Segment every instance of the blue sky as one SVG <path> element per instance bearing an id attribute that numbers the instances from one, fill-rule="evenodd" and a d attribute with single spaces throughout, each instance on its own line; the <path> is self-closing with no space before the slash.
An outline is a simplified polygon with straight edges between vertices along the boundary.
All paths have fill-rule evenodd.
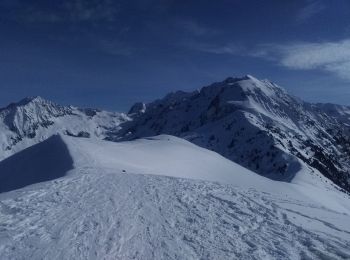
<path id="1" fill-rule="evenodd" d="M 125 111 L 136 101 L 150 101 L 174 90 L 193 90 L 230 76 L 239 76 L 250 74 L 263 79 L 267 78 L 287 89 L 291 93 L 311 102 L 330 102 L 350 105 L 350 0 L 296 0 L 292 1 L 264 0 L 183 1 L 179 0 L 72 0 L 68 1 L 40 0 L 0 0 L 0 107 L 27 96 L 39 95 L 62 104 L 70 104 Z"/>

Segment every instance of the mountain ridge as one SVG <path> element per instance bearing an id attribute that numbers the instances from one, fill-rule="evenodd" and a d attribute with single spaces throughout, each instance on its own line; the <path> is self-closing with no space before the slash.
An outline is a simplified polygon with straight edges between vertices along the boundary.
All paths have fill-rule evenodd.
<path id="1" fill-rule="evenodd" d="M 2 118 L 10 135 L 1 145 L 9 150 L 6 156 L 11 155 L 12 149 L 16 151 L 42 140 L 57 132 L 73 136 L 105 139 L 111 141 L 129 140 L 162 134 L 169 134 L 183 138 L 203 147 L 217 152 L 227 158 L 263 176 L 278 180 L 291 181 L 303 164 L 310 168 L 310 172 L 317 171 L 345 190 L 350 191 L 350 140 L 349 135 L 350 107 L 332 104 L 317 104 L 309 103 L 288 94 L 286 90 L 268 80 L 259 80 L 249 75 L 241 77 L 229 77 L 224 80 L 191 92 L 177 91 L 147 104 L 139 102 L 131 107 L 128 114 L 122 114 L 93 109 L 81 109 L 70 106 L 64 107 L 39 97 L 26 98 L 19 102 L 20 106 L 12 104 L 0 110 L 0 130 Z M 15 117 L 3 117 L 7 110 L 19 112 L 20 116 Z M 29 112 L 20 110 L 21 105 L 30 107 Z M 22 120 L 28 119 L 34 119 L 27 126 Z M 17 143 L 24 144 L 17 150 Z M 50 113 L 39 113 L 47 109 Z M 19 118 L 20 125 L 14 118 Z M 13 116 L 13 112 L 6 112 Z"/>
<path id="2" fill-rule="evenodd" d="M 309 103 L 288 94 L 286 90 L 267 80 L 261 81 L 251 76 L 246 76 L 241 78 L 234 78 L 230 77 L 221 82 L 217 82 L 205 87 L 198 91 L 170 93 L 163 98 L 145 105 L 142 113 L 130 115 L 134 119 L 125 124 L 120 131 L 110 140 L 129 140 L 163 133 L 178 136 L 191 141 L 198 145 L 211 149 L 255 172 L 274 179 L 289 179 L 293 176 L 280 176 L 288 174 L 290 162 L 294 159 L 300 160 L 311 167 L 317 170 L 340 186 L 349 190 L 349 138 L 348 119 L 339 113 L 330 113 L 320 105 Z M 341 166 L 334 154 L 341 156 Z"/>

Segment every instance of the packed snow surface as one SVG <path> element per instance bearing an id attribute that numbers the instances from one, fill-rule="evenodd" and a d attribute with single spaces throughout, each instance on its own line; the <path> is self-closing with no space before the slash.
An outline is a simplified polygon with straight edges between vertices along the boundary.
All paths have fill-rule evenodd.
<path id="1" fill-rule="evenodd" d="M 163 135 L 151 138 L 119 143 L 63 136 L 55 136 L 0 162 L 0 178 L 8 182 L 1 187 L 8 192 L 0 193 L 0 259 L 350 259 L 350 198 L 321 180 L 317 174 L 306 174 L 308 169 L 301 169 L 292 183 L 274 181 L 260 176 L 234 163 L 215 153 L 178 138 Z M 60 162 L 66 161 L 59 174 L 50 175 L 51 169 L 46 160 L 54 164 L 45 154 L 48 144 L 52 148 L 49 154 L 61 154 Z M 11 165 L 19 161 L 32 161 L 32 168 L 27 169 L 23 163 L 14 166 L 16 176 L 11 175 Z M 25 176 L 30 182 L 23 184 L 18 180 Z M 43 171 L 49 175 L 49 179 L 41 179 Z"/>

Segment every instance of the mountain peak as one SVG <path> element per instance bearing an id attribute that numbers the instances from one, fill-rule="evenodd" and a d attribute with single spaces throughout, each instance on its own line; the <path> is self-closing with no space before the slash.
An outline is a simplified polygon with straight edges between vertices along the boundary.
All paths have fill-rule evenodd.
<path id="1" fill-rule="evenodd" d="M 50 101 L 46 100 L 39 96 L 34 96 L 32 97 L 26 97 L 17 102 L 10 103 L 9 105 L 1 109 L 0 110 L 0 111 L 4 110 L 11 109 L 19 107 L 25 107 L 31 104 L 39 106 L 38 105 L 48 104 L 53 105 L 55 104 Z"/>
<path id="2" fill-rule="evenodd" d="M 239 77 L 233 77 L 231 76 L 227 78 L 222 82 L 226 83 L 234 83 L 246 80 L 255 80 L 259 81 L 258 79 L 248 74 L 247 75 Z"/>
<path id="3" fill-rule="evenodd" d="M 15 133 L 18 137 L 17 142 L 21 140 L 23 137 L 27 137 L 31 138 L 35 137 L 37 128 L 42 127 L 46 128 L 54 123 L 53 119 L 59 117 L 72 114 L 71 108 L 58 105 L 50 101 L 44 99 L 38 96 L 33 97 L 27 97 L 23 99 L 18 102 L 9 104 L 8 106 L 0 110 L 0 118 L 4 120 L 4 125 L 6 125 L 9 130 Z"/>
<path id="4" fill-rule="evenodd" d="M 21 100 L 17 103 L 17 105 L 22 106 L 27 105 L 31 103 L 41 104 L 44 103 L 52 103 L 52 102 L 45 99 L 39 96 L 34 96 L 30 97 L 27 97 Z"/>
<path id="5" fill-rule="evenodd" d="M 243 77 L 241 78 L 244 80 L 259 80 L 253 76 L 249 74 L 247 74 Z"/>
<path id="6" fill-rule="evenodd" d="M 262 80 L 258 79 L 251 75 L 248 74 L 242 77 L 227 77 L 224 81 L 215 83 L 209 86 L 209 88 L 225 88 L 230 89 L 234 92 L 234 96 L 237 96 L 238 90 L 233 91 L 233 89 L 240 89 L 242 93 L 250 95 L 252 94 L 258 96 L 264 95 L 266 97 L 274 97 L 284 95 L 288 95 L 288 93 L 281 87 L 268 80 Z"/>

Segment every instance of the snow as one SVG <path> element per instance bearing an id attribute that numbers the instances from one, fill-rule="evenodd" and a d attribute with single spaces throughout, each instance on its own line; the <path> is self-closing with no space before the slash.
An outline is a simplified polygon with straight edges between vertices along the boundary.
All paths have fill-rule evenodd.
<path id="1" fill-rule="evenodd" d="M 249 75 L 242 78 L 230 78 L 193 92 L 177 91 L 149 104 L 136 103 L 128 115 L 100 110 L 61 106 L 38 97 L 28 98 L 0 110 L 0 259 L 350 259 L 350 197 L 336 185 L 349 190 L 349 107 L 330 104 L 309 104 L 291 96 L 275 84 Z"/>
<path id="2" fill-rule="evenodd" d="M 248 75 L 242 78 L 228 78 L 221 82 L 214 83 L 197 91 L 187 93 L 183 92 L 175 92 L 146 105 L 147 109 L 142 113 L 132 114 L 132 120 L 121 125 L 120 131 L 111 134 L 109 140 L 117 141 L 134 139 L 162 134 L 174 135 L 188 140 L 202 147 L 212 150 L 237 163 L 259 174 L 272 179 L 290 182 L 296 177 L 299 169 L 303 168 L 306 175 L 318 175 L 325 182 L 330 180 L 344 190 L 350 192 L 350 168 L 349 107 L 326 104 L 310 104 L 290 95 L 282 88 L 267 80 L 260 80 Z"/>
<path id="3" fill-rule="evenodd" d="M 308 168 L 310 176 L 322 172 L 324 183 L 329 179 L 345 190 L 350 191 L 350 178 L 349 174 L 350 164 L 350 148 L 348 107 L 328 104 L 309 104 L 289 95 L 285 90 L 267 80 L 260 80 L 248 75 L 241 78 L 230 78 L 203 88 L 199 91 L 189 92 L 177 91 L 149 104 L 137 103 L 131 108 L 128 115 L 94 109 L 81 109 L 70 106 L 64 107 L 38 97 L 25 99 L 0 110 L 0 160 L 42 141 L 57 133 L 91 138 L 117 141 L 134 139 L 162 134 L 169 134 L 184 138 L 207 149 L 212 150 L 233 161 L 259 174 L 275 180 L 291 182 L 300 168 Z"/>
<path id="4" fill-rule="evenodd" d="M 78 138 L 71 138 L 67 143 L 75 162 L 78 162 L 76 168 L 90 164 L 96 164 L 96 167 L 112 169 L 123 169 L 127 172 L 131 173 L 135 173 L 163 175 L 181 178 L 200 179 L 202 180 L 215 181 L 227 184 L 246 185 L 256 182 L 257 186 L 267 181 L 264 177 L 258 176 L 254 173 L 231 161 L 214 152 L 199 147 L 185 140 L 176 137 L 164 135 L 126 142 L 114 143 L 114 142 L 90 140 L 82 140 Z M 82 159 L 80 154 L 85 154 Z M 64 141 L 68 138 L 64 136 Z M 74 158 L 76 154 L 78 158 Z"/>
<path id="5" fill-rule="evenodd" d="M 33 169 L 40 175 L 42 171 L 52 171 L 48 168 L 47 147 L 52 147 L 51 154 L 62 154 L 62 150 L 69 152 L 61 159 L 72 163 L 72 167 L 61 168 L 61 175 L 45 182 L 34 182 L 29 186 L 0 194 L 0 259 L 238 259 L 350 259 L 350 208 L 348 196 L 317 180 L 318 176 L 311 176 L 316 179 L 311 181 L 309 175 L 299 174 L 293 183 L 279 182 L 264 178 L 213 152 L 199 147 L 179 138 L 164 135 L 127 142 L 116 143 L 94 139 L 78 138 L 60 135 L 16 154 L 21 160 L 32 160 Z M 7 160 L 0 162 L 0 169 L 9 169 L 3 165 L 18 162 L 17 157 L 11 157 Z M 25 175 L 28 171 L 19 164 L 17 174 Z"/>
<path id="6" fill-rule="evenodd" d="M 93 109 L 82 109 L 70 106 L 64 107 L 38 97 L 26 98 L 16 103 L 11 104 L 7 107 L 0 110 L 0 160 L 4 159 L 22 150 L 40 142 L 56 134 L 63 134 L 68 132 L 72 135 L 78 135 L 82 133 L 88 134 L 92 138 L 97 138 L 102 139 L 106 137 L 110 131 L 116 131 L 120 129 L 119 125 L 123 122 L 130 120 L 125 114 L 114 112 L 110 112 Z"/>
<path id="7" fill-rule="evenodd" d="M 333 186 L 322 181 L 321 175 L 317 172 L 310 173 L 310 169 L 304 166 L 298 170 L 290 184 L 285 182 L 275 181 L 265 178 L 227 159 L 216 153 L 200 147 L 189 142 L 183 139 L 167 135 L 158 136 L 118 143 L 112 142 L 77 138 L 61 137 L 66 143 L 74 162 L 76 169 L 82 168 L 84 170 L 87 166 L 97 168 L 114 169 L 123 170 L 128 173 L 137 173 L 168 176 L 179 178 L 185 178 L 218 182 L 224 184 L 230 184 L 248 189 L 252 188 L 264 192 L 274 192 L 282 196 L 288 195 L 300 199 L 305 199 L 318 203 L 333 210 L 349 213 L 350 204 L 345 195 L 337 190 Z"/>
<path id="8" fill-rule="evenodd" d="M 62 177 L 70 170 L 73 169 L 73 161 L 66 145 L 58 135 L 56 135 L 39 144 L 30 147 L 0 162 L 0 192 L 8 191 L 24 187 L 31 184 L 50 180 Z"/>

